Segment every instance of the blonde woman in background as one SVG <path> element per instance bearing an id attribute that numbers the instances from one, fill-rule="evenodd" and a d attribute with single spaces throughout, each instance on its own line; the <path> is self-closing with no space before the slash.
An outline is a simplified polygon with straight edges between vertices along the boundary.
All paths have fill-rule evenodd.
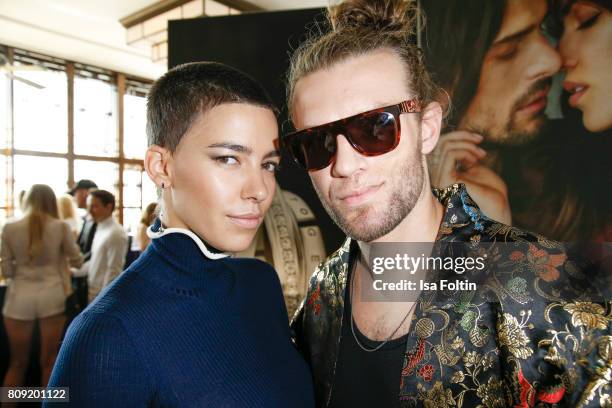
<path id="1" fill-rule="evenodd" d="M 147 234 L 146 231 L 149 226 L 152 225 L 156 217 L 157 211 L 157 203 L 153 202 L 148 205 L 142 213 L 142 217 L 140 221 L 138 226 L 136 239 L 137 239 L 138 248 L 142 253 L 145 250 L 150 242 L 150 239 Z"/>
<path id="2" fill-rule="evenodd" d="M 59 218 L 68 224 L 76 241 L 80 227 L 79 222 L 79 218 L 76 213 L 76 210 L 72 196 L 67 195 L 63 195 L 57 198 L 58 210 Z"/>
<path id="3" fill-rule="evenodd" d="M 4 378 L 3 386 L 12 387 L 21 385 L 27 368 L 34 324 L 38 319 L 41 339 L 40 362 L 43 387 L 47 384 L 58 350 L 65 321 L 64 313 L 66 294 L 66 262 L 76 267 L 82 263 L 82 257 L 69 225 L 59 219 L 56 196 L 48 185 L 37 184 L 32 186 L 25 198 L 24 216 L 16 221 L 7 223 L 2 232 L 1 247 L 1 258 L 2 274 L 11 280 L 6 295 L 3 310 L 4 322 L 9 341 L 10 351 L 10 361 L 8 370 Z"/>

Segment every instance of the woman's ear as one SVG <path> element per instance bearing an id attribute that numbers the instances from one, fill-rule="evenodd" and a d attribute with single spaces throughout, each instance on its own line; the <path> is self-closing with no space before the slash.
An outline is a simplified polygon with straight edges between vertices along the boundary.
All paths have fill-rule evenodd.
<path id="1" fill-rule="evenodd" d="M 144 164 L 145 169 L 149 177 L 159 188 L 164 189 L 171 185 L 170 178 L 169 167 L 172 157 L 168 149 L 156 145 L 152 145 L 148 147 L 145 155 Z"/>
<path id="2" fill-rule="evenodd" d="M 442 116 L 442 106 L 437 102 L 430 102 L 421 113 L 421 126 L 422 148 L 422 154 L 426 155 L 432 152 L 437 144 L 441 132 Z"/>

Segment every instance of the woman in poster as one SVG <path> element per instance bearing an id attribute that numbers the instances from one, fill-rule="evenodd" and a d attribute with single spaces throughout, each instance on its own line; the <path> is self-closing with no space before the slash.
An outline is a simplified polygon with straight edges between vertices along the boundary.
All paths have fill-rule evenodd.
<path id="1" fill-rule="evenodd" d="M 612 105 L 610 101 L 612 93 L 612 14 L 609 1 L 601 0 L 586 1 L 580 0 L 566 1 L 561 8 L 563 31 L 559 44 L 559 51 L 561 55 L 565 72 L 564 89 L 570 93 L 568 101 L 570 106 L 579 109 L 583 112 L 583 123 L 586 129 L 592 132 L 599 132 L 609 130 L 612 126 Z"/>

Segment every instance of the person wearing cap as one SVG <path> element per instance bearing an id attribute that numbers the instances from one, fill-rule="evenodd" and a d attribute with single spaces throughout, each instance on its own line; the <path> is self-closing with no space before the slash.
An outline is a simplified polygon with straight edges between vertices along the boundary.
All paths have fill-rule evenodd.
<path id="1" fill-rule="evenodd" d="M 85 209 L 87 205 L 86 201 L 89 193 L 91 189 L 97 189 L 98 187 L 96 183 L 91 180 L 85 179 L 80 179 L 68 193 L 73 196 L 78 208 Z"/>
<path id="2" fill-rule="evenodd" d="M 84 254 L 86 262 L 90 257 L 91 246 L 95 233 L 96 225 L 92 218 L 87 215 L 83 216 L 83 223 L 78 238 L 78 243 L 82 253 Z M 79 209 L 87 209 L 87 199 L 89 192 L 93 189 L 97 189 L 97 184 L 90 180 L 84 179 L 80 179 L 68 193 L 73 197 L 76 204 Z"/>
<path id="3" fill-rule="evenodd" d="M 97 226 L 96 222 L 86 213 L 82 218 L 82 223 L 77 241 L 86 263 L 91 257 L 91 249 Z M 68 193 L 74 198 L 77 208 L 82 209 L 87 209 L 87 198 L 90 191 L 97 188 L 97 184 L 91 180 L 85 179 L 80 179 Z M 83 276 L 73 276 L 73 284 L 78 304 L 78 309 L 81 310 L 87 305 L 88 294 L 87 279 L 87 275 Z"/>

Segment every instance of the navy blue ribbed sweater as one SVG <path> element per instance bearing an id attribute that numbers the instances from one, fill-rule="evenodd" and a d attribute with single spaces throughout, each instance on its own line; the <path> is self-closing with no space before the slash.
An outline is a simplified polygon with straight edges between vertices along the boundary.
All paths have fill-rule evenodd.
<path id="1" fill-rule="evenodd" d="M 89 306 L 70 325 L 51 376 L 49 386 L 69 386 L 71 406 L 82 407 L 262 407 L 314 407 L 311 376 L 306 364 L 291 343 L 287 315 L 278 278 L 272 267 L 258 260 L 226 258 L 214 260 L 206 258 L 192 238 L 181 233 L 172 233 L 152 240 L 147 250 Z"/>

